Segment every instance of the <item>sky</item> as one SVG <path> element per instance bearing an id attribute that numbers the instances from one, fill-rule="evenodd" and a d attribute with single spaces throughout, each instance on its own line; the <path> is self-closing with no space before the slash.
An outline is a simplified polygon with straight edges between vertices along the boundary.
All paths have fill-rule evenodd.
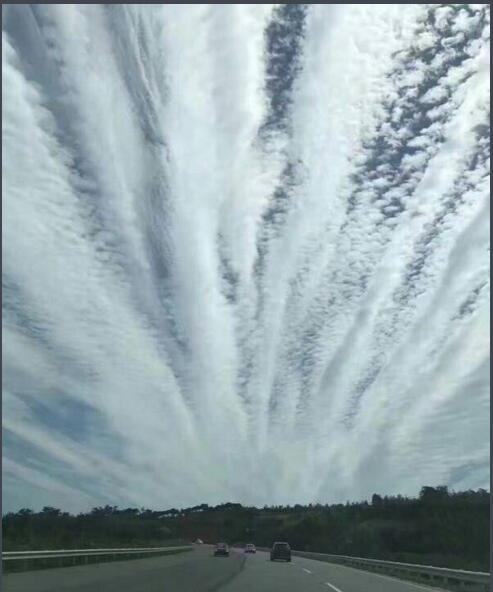
<path id="1" fill-rule="evenodd" d="M 250 505 L 341 502 L 368 499 L 373 493 L 416 496 L 423 485 L 445 485 L 454 490 L 489 488 L 489 6 L 484 4 L 350 5 L 10 5 L 2 8 L 2 52 L 3 512 L 51 505 L 74 513 L 105 504 L 160 509 L 232 501 Z"/>

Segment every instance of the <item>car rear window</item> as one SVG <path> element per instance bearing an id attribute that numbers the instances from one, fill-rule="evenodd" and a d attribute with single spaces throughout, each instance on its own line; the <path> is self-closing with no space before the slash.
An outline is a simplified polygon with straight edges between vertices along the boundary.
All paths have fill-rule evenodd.
<path id="1" fill-rule="evenodd" d="M 276 548 L 289 548 L 289 544 L 285 543 L 275 543 L 274 546 Z"/>

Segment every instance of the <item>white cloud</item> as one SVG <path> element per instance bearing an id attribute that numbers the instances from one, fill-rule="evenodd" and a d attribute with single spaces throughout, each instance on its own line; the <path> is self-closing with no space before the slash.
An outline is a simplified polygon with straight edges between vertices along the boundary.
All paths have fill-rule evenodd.
<path id="1" fill-rule="evenodd" d="M 77 482 L 84 483 L 69 509 L 112 502 L 163 507 L 232 500 L 256 504 L 320 500 L 336 501 L 388 491 L 414 493 L 424 484 L 440 481 L 475 486 L 484 481 L 488 430 L 485 418 L 489 336 L 485 304 L 489 291 L 488 161 L 489 42 L 482 34 L 481 8 L 472 13 L 427 5 L 308 5 L 299 45 L 299 69 L 283 107 L 290 126 L 276 125 L 269 88 L 287 83 L 287 69 L 267 85 L 266 27 L 283 11 L 299 9 L 282 6 L 107 6 L 37 6 L 38 37 L 30 43 L 16 25 L 29 20 L 31 8 L 6 9 L 3 21 L 3 182 L 4 362 L 5 493 L 7 506 L 15 507 L 15 491 L 25 486 L 24 503 L 66 506 Z M 269 136 L 258 132 L 271 116 Z M 438 16 L 434 27 L 427 11 Z"/>

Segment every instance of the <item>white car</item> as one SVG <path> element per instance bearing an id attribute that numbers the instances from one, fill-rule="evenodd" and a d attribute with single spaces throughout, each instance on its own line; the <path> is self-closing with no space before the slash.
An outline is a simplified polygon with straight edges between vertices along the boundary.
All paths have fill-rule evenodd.
<path id="1" fill-rule="evenodd" d="M 256 548 L 254 544 L 247 544 L 245 548 L 245 553 L 256 553 Z"/>

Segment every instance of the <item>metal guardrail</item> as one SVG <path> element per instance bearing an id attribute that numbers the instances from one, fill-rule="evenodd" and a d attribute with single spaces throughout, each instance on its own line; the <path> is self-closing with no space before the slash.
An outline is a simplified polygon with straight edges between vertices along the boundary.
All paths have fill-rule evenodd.
<path id="1" fill-rule="evenodd" d="M 21 559 L 50 558 L 61 557 L 93 555 L 112 555 L 123 554 L 148 553 L 187 549 L 191 546 L 185 546 L 165 547 L 143 548 L 123 548 L 101 549 L 77 549 L 55 550 L 24 551 L 2 552 L 2 561 Z"/>
<path id="2" fill-rule="evenodd" d="M 316 560 L 335 563 L 395 576 L 404 579 L 440 586 L 450 590 L 474 592 L 490 592 L 490 574 L 483 572 L 474 572 L 462 570 L 404 563 L 345 556 L 291 550 L 292 554 L 298 556 Z"/>
<path id="3" fill-rule="evenodd" d="M 5 571 L 23 571 L 41 566 L 46 567 L 62 566 L 87 564 L 95 562 L 122 559 L 126 557 L 131 558 L 138 558 L 183 551 L 192 550 L 192 545 L 184 546 L 155 547 L 151 548 L 122 548 L 100 549 L 72 549 L 50 550 L 20 551 L 2 552 L 2 564 Z"/>

